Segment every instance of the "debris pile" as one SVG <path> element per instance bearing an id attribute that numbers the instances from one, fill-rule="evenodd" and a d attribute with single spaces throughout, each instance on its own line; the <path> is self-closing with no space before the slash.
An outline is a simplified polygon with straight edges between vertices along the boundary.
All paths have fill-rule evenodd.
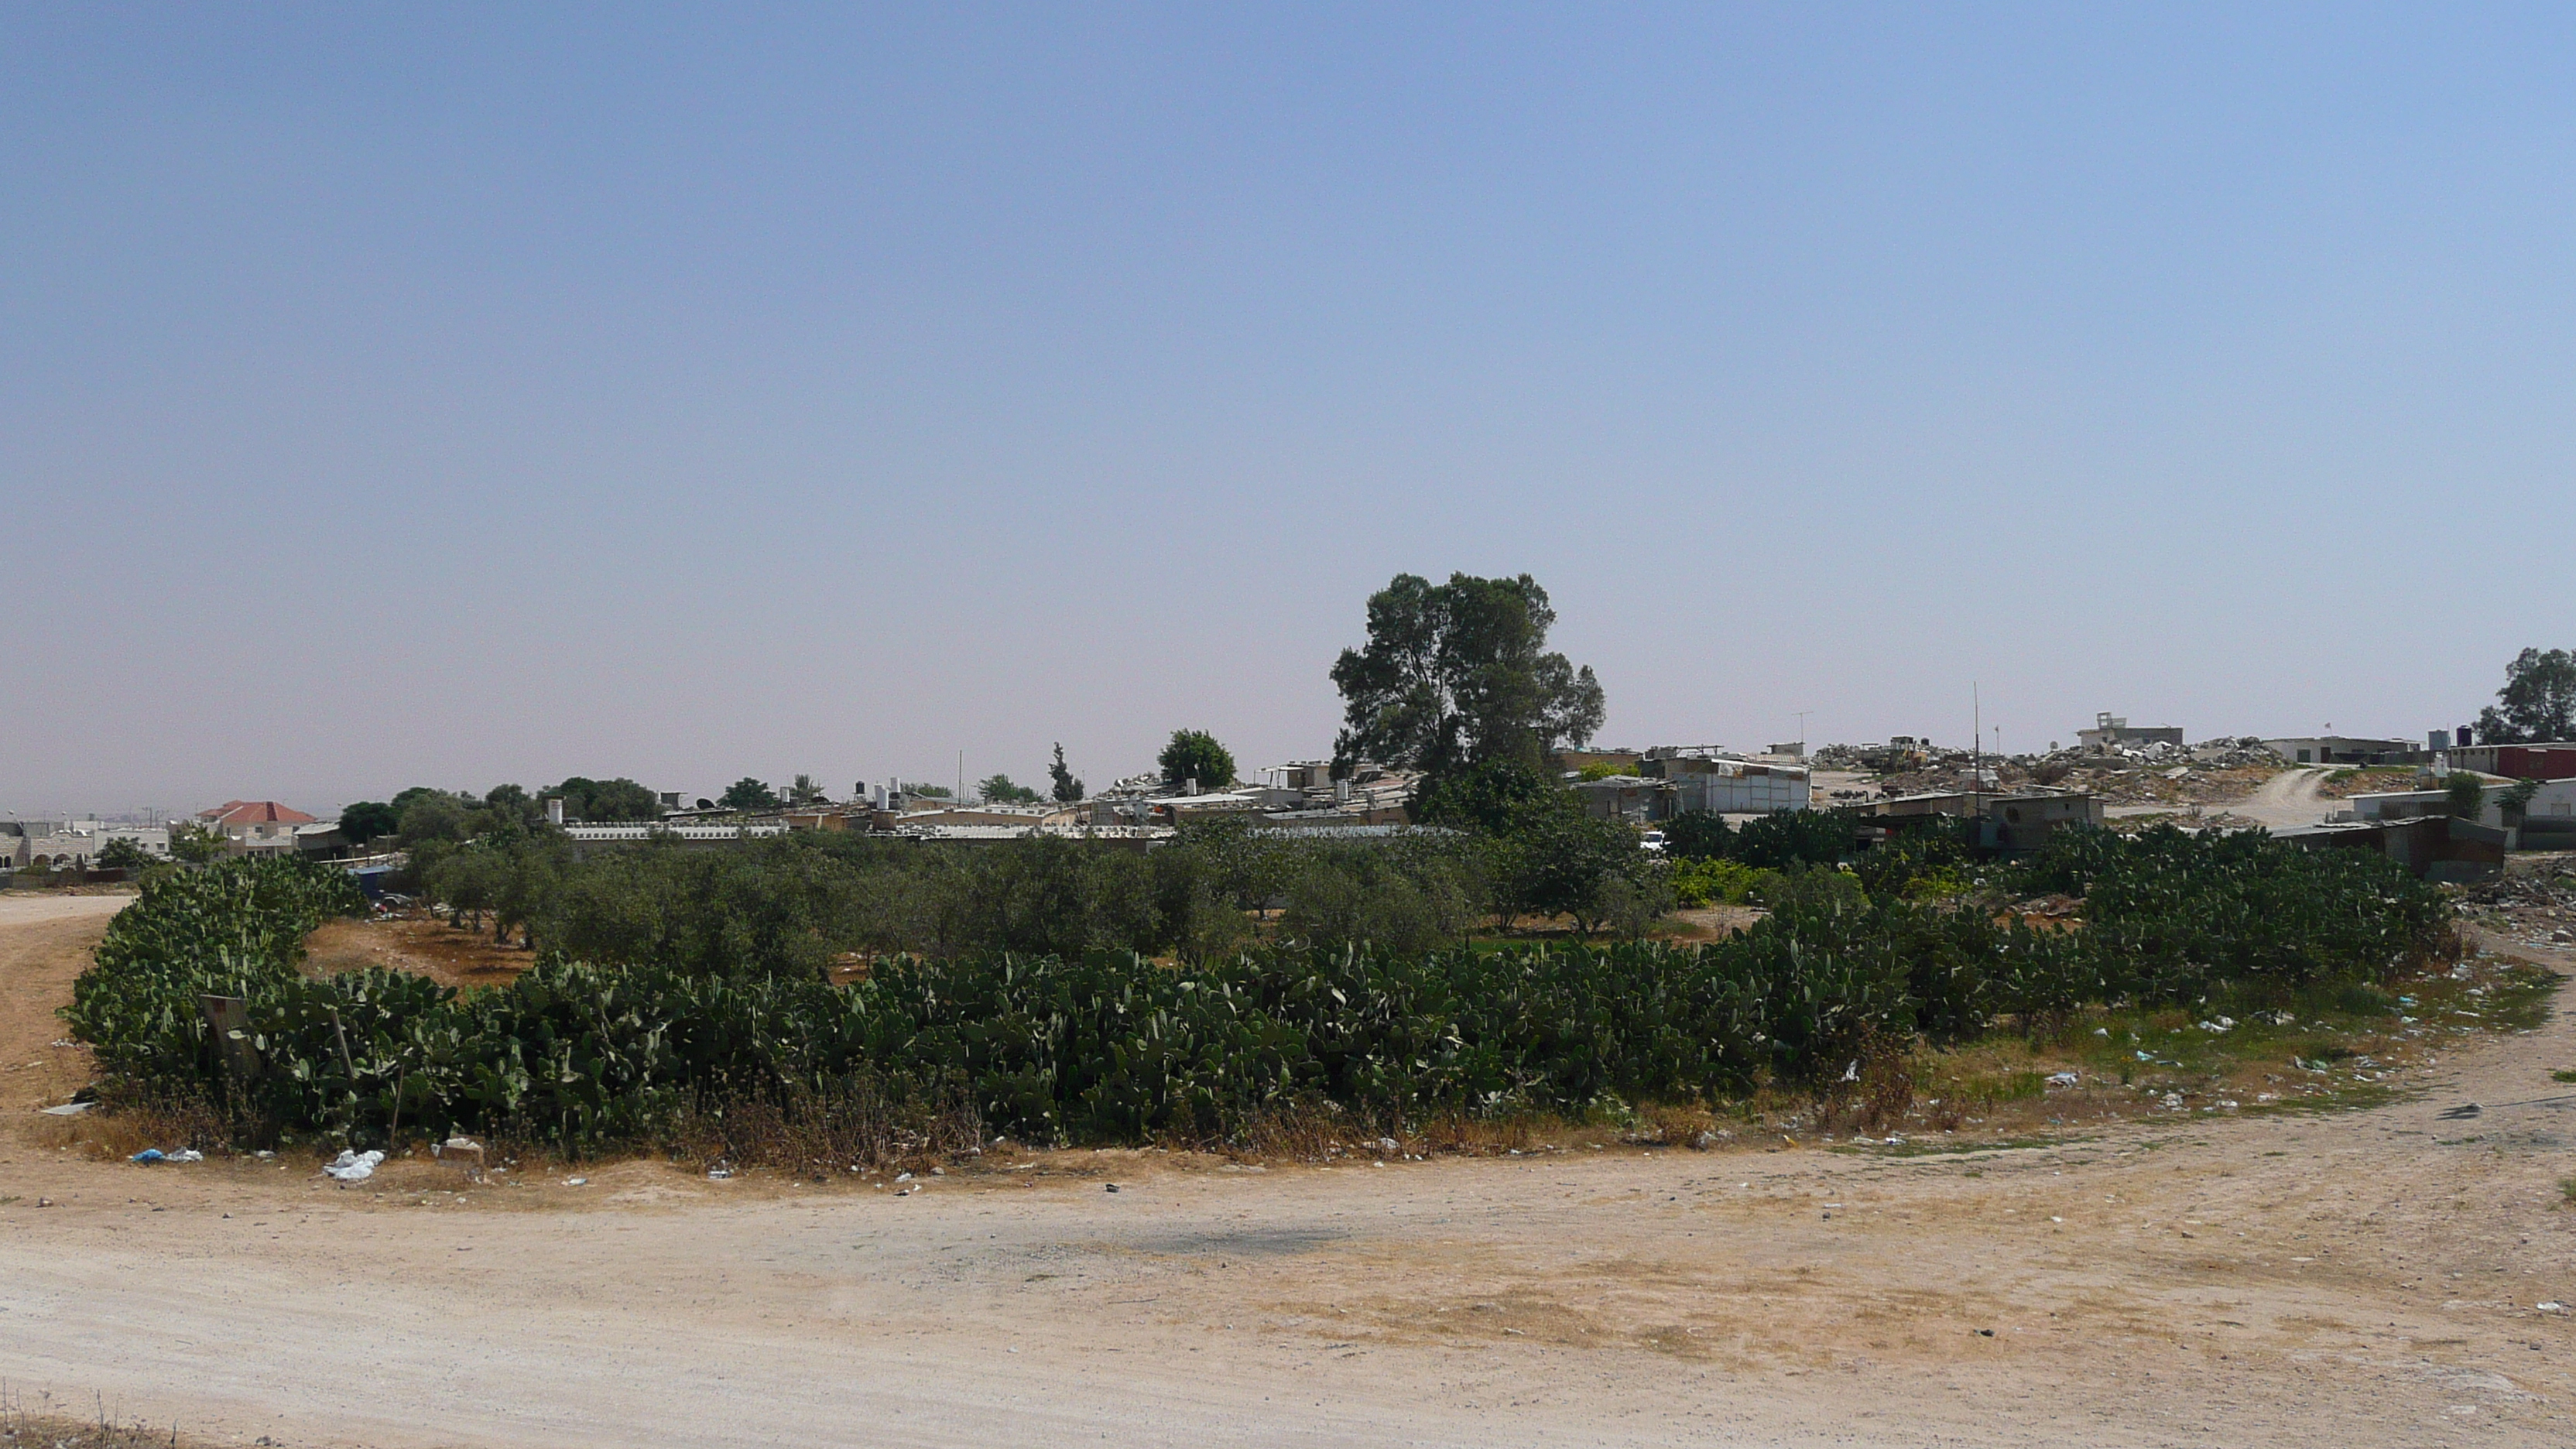
<path id="1" fill-rule="evenodd" d="M 1935 746 L 1927 741 L 1903 738 L 1894 744 L 1828 744 L 1811 757 L 1817 769 L 1875 774 L 1872 791 L 1828 790 L 1827 799 L 1842 803 L 1955 790 L 2015 791 L 2040 788 L 2090 794 L 2111 804 L 2170 804 L 2182 808 L 2244 799 L 2286 765 L 2256 737 L 2220 737 L 2192 747 L 2160 742 L 2106 749 L 2058 748 L 2042 753 L 2003 755 Z"/>

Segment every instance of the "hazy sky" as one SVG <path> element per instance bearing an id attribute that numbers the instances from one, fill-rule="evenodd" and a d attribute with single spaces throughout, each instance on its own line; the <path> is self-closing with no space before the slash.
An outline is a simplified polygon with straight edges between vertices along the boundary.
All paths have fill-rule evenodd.
<path id="1" fill-rule="evenodd" d="M 0 809 L 196 807 L 239 795 L 320 809 L 402 788 L 624 774 L 695 796 L 743 774 L 824 778 L 1040 776 L 1052 740 L 1095 785 L 1143 767 L 1175 726 L 1212 728 L 1248 767 L 1327 752 L 1340 710 L 1325 673 L 1390 575 L 1533 572 L 1559 605 L 1558 643 L 1605 683 L 1611 743 L 1766 743 L 1922 733 L 1965 744 L 1973 679 L 2008 750 L 2067 740 L 2101 708 L 2191 733 L 2416 732 L 2472 717 L 2522 645 L 2576 645 L 2576 12 L 2565 7 L 1355 6 L 724 8 L 9 5 L 0 24 Z"/>

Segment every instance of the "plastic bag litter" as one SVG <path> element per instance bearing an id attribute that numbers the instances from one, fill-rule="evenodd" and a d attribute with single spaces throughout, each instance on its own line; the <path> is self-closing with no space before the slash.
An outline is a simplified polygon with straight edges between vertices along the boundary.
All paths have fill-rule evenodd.
<path id="1" fill-rule="evenodd" d="M 64 1117 L 80 1115 L 86 1113 L 96 1105 L 94 1101 L 83 1101 L 42 1108 L 40 1110 L 43 1114 Z"/>
<path id="2" fill-rule="evenodd" d="M 134 1163 L 146 1165 L 163 1161 L 165 1155 L 160 1150 L 147 1148 L 131 1156 L 129 1160 Z"/>
<path id="3" fill-rule="evenodd" d="M 324 1173 L 343 1182 L 363 1181 L 371 1177 L 378 1164 L 384 1160 L 385 1154 L 374 1149 L 361 1154 L 345 1150 L 334 1161 L 321 1169 Z"/>

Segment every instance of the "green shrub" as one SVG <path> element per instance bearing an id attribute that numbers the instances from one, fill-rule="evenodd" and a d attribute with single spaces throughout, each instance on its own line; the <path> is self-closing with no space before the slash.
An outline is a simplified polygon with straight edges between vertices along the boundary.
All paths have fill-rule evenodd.
<path id="1" fill-rule="evenodd" d="M 345 875 L 289 862 L 240 862 L 157 879 L 114 922 L 64 1016 L 109 1072 L 137 1092 L 221 1103 L 245 1132 L 321 1131 L 352 1143 L 384 1143 L 399 1129 L 509 1131 L 577 1150 L 620 1141 L 729 1139 L 728 1110 L 772 1125 L 813 1120 L 814 1103 L 863 1102 L 879 1124 L 929 1109 L 1034 1141 L 1222 1139 L 1282 1113 L 1320 1108 L 1370 1122 L 1712 1099 L 1770 1084 L 1821 1085 L 1888 1042 L 1969 1040 L 2010 1016 L 2035 1029 L 2089 1003 L 2195 1001 L 2213 988 L 2368 993 L 2446 924 L 2441 902 L 2377 860 L 2238 837 L 2191 843 L 2150 834 L 2077 841 L 2039 869 L 2081 873 L 2091 888 L 2083 931 L 2031 931 L 2014 918 L 1869 893 L 1855 872 L 1815 864 L 1756 875 L 1772 913 L 1750 929 L 1710 944 L 1477 950 L 1447 944 L 1465 918 L 1436 882 L 1477 858 L 1435 838 L 1400 853 L 1339 860 L 1342 872 L 1379 872 L 1356 894 L 1333 873 L 1295 877 L 1288 907 L 1296 945 L 1242 952 L 1209 938 L 1178 970 L 1116 943 L 1119 933 L 1170 920 L 1174 891 L 1241 925 L 1210 857 L 970 851 L 911 872 L 833 870 L 835 847 L 655 855 L 577 877 L 551 936 L 618 952 L 617 964 L 580 963 L 554 951 L 510 986 L 470 995 L 383 970 L 309 981 L 294 970 L 302 937 L 327 912 L 357 908 Z M 982 930 L 1061 947 L 882 958 L 859 983 L 834 987 L 803 955 L 887 902 L 852 883 L 946 879 L 971 876 L 1003 904 Z M 245 997 L 254 1069 L 230 1077 L 197 1008 L 200 993 Z M 933 892 L 901 908 L 937 916 L 976 896 Z M 1593 908 L 1641 916 L 1645 900 Z"/>

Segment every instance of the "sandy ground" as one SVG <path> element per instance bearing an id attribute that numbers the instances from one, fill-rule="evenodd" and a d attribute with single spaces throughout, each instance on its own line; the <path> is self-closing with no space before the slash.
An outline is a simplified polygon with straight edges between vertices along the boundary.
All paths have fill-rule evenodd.
<path id="1" fill-rule="evenodd" d="M 498 946 L 486 932 L 454 927 L 425 913 L 412 918 L 373 920 L 338 919 L 326 922 L 307 941 L 306 971 L 319 975 L 335 975 L 348 970 L 381 967 L 427 976 L 445 985 L 467 988 L 507 984 L 535 964 L 534 954 L 520 945 Z"/>
<path id="2" fill-rule="evenodd" d="M 2442 1056 L 2409 1100 L 2370 1112 L 2148 1124 L 2037 1146 L 1911 1157 L 1796 1149 L 1598 1153 L 1255 1171 L 1149 1153 L 996 1154 L 915 1194 L 704 1180 L 641 1161 L 521 1186 L 472 1186 L 435 1164 L 399 1161 L 362 1188 L 328 1185 L 306 1163 L 140 1168 L 55 1149 L 26 1080 L 0 1082 L 0 1374 L 22 1403 L 45 1393 L 224 1441 L 264 1435 L 288 1445 L 1227 1443 L 1262 1444 L 2509 1445 L 2576 1443 L 2576 1322 L 2537 1303 L 2576 1301 L 2576 1211 L 2558 1206 L 2576 1104 L 2503 1105 L 2575 1092 L 2546 1074 L 2576 1064 L 2576 1024 L 2564 1021 Z M 0 919 L 0 1056 L 20 1062 L 59 1032 L 47 1022 L 104 916 Z M 2489 1105 L 2472 1121 L 2438 1115 L 2470 1098 Z"/>

